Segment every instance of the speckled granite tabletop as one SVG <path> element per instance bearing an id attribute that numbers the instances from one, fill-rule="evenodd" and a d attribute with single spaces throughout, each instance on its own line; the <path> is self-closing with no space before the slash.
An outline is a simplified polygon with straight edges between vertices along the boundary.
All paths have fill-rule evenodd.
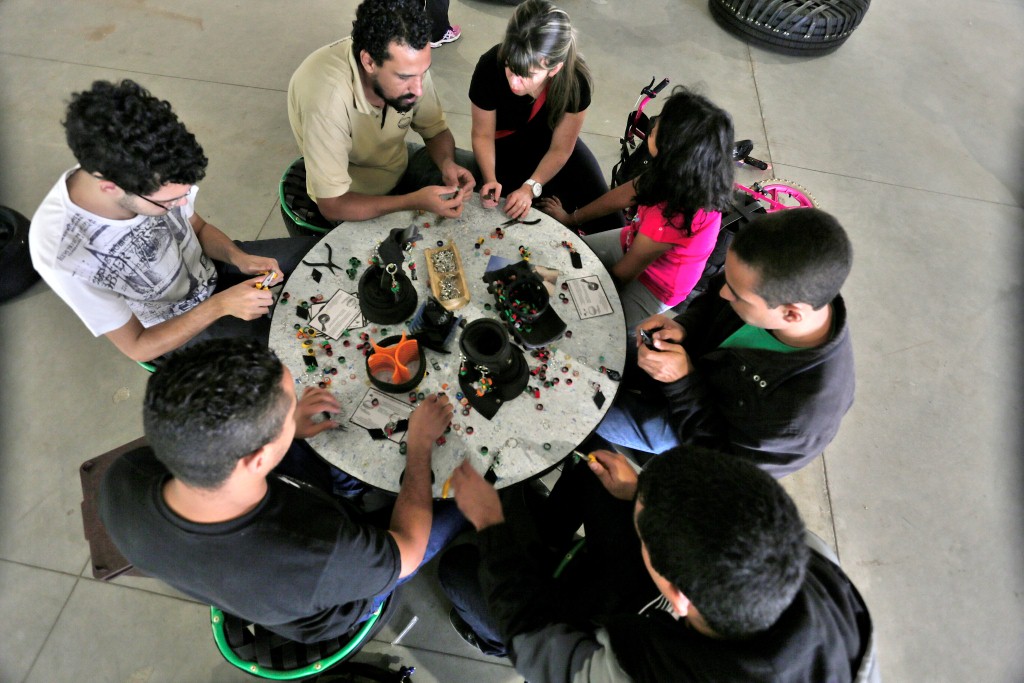
<path id="1" fill-rule="evenodd" d="M 424 249 L 454 242 L 460 252 L 471 295 L 470 303 L 454 312 L 468 322 L 484 316 L 498 318 L 493 299 L 482 279 L 491 254 L 520 261 L 520 245 L 529 250 L 530 263 L 560 271 L 551 304 L 572 334 L 545 347 L 549 352 L 547 380 L 561 380 L 548 388 L 536 377 L 530 377 L 531 390 L 505 403 L 491 421 L 458 402 L 460 357 L 457 334 L 446 355 L 426 349 L 427 373 L 415 391 L 426 394 L 444 390 L 457 406 L 451 430 L 433 451 L 434 495 L 439 498 L 445 479 L 467 455 L 481 473 L 493 465 L 499 489 L 553 468 L 590 434 L 610 406 L 619 386 L 600 367 L 622 373 L 625 357 L 626 333 L 619 300 L 608 272 L 582 239 L 549 217 L 533 209 L 526 219 L 541 219 L 538 225 L 516 224 L 502 228 L 505 237 L 499 239 L 494 230 L 508 218 L 497 209 L 483 209 L 474 194 L 460 218 L 438 221 L 436 216 L 405 211 L 358 223 L 344 223 L 327 235 L 309 252 L 306 260 L 316 263 L 327 261 L 326 243 L 333 248 L 333 261 L 341 267 L 334 273 L 321 265 L 321 282 L 314 282 L 310 265 L 299 265 L 281 290 L 289 295 L 287 303 L 279 302 L 273 317 L 270 343 L 296 378 L 297 392 L 324 379 L 324 370 L 337 369 L 329 387 L 341 403 L 342 413 L 335 418 L 345 428 L 327 431 L 311 439 L 310 444 L 333 465 L 374 486 L 397 493 L 405 460 L 395 439 L 372 439 L 368 430 L 350 421 L 359 409 L 368 410 L 373 388 L 367 378 L 363 353 L 355 348 L 364 331 L 375 341 L 404 331 L 408 321 L 390 326 L 371 323 L 351 331 L 349 337 L 331 341 L 334 355 L 329 358 L 318 343 L 313 344 L 318 362 L 316 372 L 308 372 L 302 357 L 307 351 L 296 336 L 296 304 L 319 294 L 328 299 L 340 290 L 356 295 L 358 278 L 365 269 L 375 246 L 393 229 L 418 224 L 423 237 L 407 255 L 404 272 L 415 262 L 417 278 L 414 282 L 421 305 L 430 293 Z M 563 291 L 561 284 L 586 277 L 589 282 L 599 281 L 611 307 L 611 314 L 583 319 L 577 303 L 580 282 Z M 404 417 L 398 407 L 414 408 L 408 392 L 387 395 L 398 403 L 378 399 L 377 410 L 393 405 L 395 417 Z M 582 269 L 574 268 L 564 239 L 580 253 Z M 345 274 L 352 256 L 361 260 L 355 280 Z M 542 363 L 527 349 L 524 356 L 532 370 Z M 599 408 L 594 399 L 598 386 L 605 399 Z"/>

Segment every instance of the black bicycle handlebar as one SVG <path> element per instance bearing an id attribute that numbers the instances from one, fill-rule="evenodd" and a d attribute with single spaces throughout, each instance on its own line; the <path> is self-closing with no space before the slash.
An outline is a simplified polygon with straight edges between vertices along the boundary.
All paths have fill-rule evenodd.
<path id="1" fill-rule="evenodd" d="M 671 79 L 665 78 L 656 86 L 652 87 L 654 83 L 654 79 L 652 76 L 651 82 L 641 92 L 651 98 L 655 98 L 669 83 Z"/>

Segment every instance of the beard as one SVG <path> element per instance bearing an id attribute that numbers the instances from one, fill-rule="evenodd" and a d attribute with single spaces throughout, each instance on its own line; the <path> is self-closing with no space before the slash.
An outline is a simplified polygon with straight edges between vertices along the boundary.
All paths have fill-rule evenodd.
<path id="1" fill-rule="evenodd" d="M 378 80 L 375 76 L 372 81 L 372 89 L 377 96 L 384 100 L 385 104 L 400 113 L 405 113 L 411 110 L 416 103 L 417 96 L 410 94 L 397 98 L 392 98 L 387 96 L 381 87 Z"/>

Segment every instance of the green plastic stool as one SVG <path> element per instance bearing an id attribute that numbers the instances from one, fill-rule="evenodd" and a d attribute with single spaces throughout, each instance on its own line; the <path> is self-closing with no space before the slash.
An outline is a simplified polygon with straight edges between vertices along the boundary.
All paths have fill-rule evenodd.
<path id="1" fill-rule="evenodd" d="M 260 626 L 228 614 L 215 607 L 210 608 L 211 625 L 214 639 L 220 653 L 227 662 L 239 669 L 259 678 L 270 680 L 296 680 L 318 675 L 337 665 L 355 654 L 369 638 L 371 634 L 389 608 L 394 598 L 391 594 L 347 642 L 343 637 L 308 645 L 289 640 L 267 630 Z"/>
<path id="2" fill-rule="evenodd" d="M 582 538 L 575 542 L 573 546 L 563 557 L 557 566 L 553 573 L 553 578 L 558 579 L 576 555 L 584 548 L 586 539 Z"/>
<path id="3" fill-rule="evenodd" d="M 306 187 L 306 171 L 303 157 L 299 157 L 286 169 L 279 184 L 279 201 L 283 220 L 290 235 L 295 236 L 315 235 L 321 236 L 332 230 L 334 225 L 322 216 L 315 202 L 309 197 Z"/>

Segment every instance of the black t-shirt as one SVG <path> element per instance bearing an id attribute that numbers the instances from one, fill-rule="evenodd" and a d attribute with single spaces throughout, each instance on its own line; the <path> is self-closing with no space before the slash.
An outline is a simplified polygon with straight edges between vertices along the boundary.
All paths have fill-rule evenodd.
<path id="1" fill-rule="evenodd" d="M 373 597 L 393 589 L 402 568 L 397 544 L 387 531 L 359 522 L 357 510 L 303 483 L 273 474 L 268 479 L 268 493 L 251 513 L 225 523 L 198 524 L 177 516 L 165 503 L 161 491 L 170 474 L 148 448 L 140 448 L 118 459 L 107 472 L 100 493 L 100 515 L 111 537 L 127 558 L 142 571 L 162 580 L 186 594 L 261 625 L 292 640 L 315 642 L 345 634 L 369 611 Z"/>
<path id="2" fill-rule="evenodd" d="M 544 103 L 532 121 L 530 115 L 534 101 L 530 96 L 516 96 L 512 92 L 505 74 L 504 64 L 498 61 L 498 44 L 481 56 L 472 77 L 469 93 L 470 101 L 482 110 L 496 111 L 496 131 L 509 130 L 520 131 L 527 127 L 527 120 L 531 131 L 547 130 L 547 140 L 550 141 L 551 131 L 547 121 L 549 113 L 548 103 Z M 580 77 L 580 99 L 579 106 L 568 110 L 568 113 L 577 113 L 587 110 L 591 101 L 591 93 L 586 79 Z"/>

